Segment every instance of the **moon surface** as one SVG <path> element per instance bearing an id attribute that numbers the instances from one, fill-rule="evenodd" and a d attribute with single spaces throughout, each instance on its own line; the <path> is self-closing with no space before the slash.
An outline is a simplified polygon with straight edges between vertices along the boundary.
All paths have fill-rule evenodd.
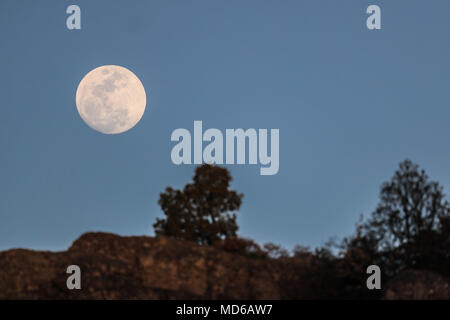
<path id="1" fill-rule="evenodd" d="M 140 120 L 145 110 L 146 104 L 146 95 L 145 90 L 141 82 L 135 74 L 126 68 L 115 65 L 104 65 L 92 70 L 83 77 L 78 86 L 76 94 L 76 103 L 77 109 L 82 119 L 93 129 L 105 134 L 116 134 L 124 132 L 134 127 Z"/>

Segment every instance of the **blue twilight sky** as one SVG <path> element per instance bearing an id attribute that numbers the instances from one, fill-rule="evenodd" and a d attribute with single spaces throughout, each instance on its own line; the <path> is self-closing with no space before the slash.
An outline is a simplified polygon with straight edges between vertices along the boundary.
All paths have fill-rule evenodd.
<path id="1" fill-rule="evenodd" d="M 0 10 L 0 250 L 15 247 L 57 250 L 65 249 L 84 231 L 104 231 L 127 235 L 153 234 L 152 223 L 163 214 L 157 204 L 159 194 L 166 186 L 181 187 L 192 178 L 194 166 L 175 166 L 170 160 L 171 132 L 178 127 L 193 130 L 193 120 L 202 120 L 204 128 L 280 128 L 280 172 L 274 176 L 259 176 L 259 166 L 228 166 L 234 178 L 233 187 L 246 195 L 239 216 L 240 234 L 262 243 L 270 241 L 292 248 L 294 244 L 318 246 L 332 236 L 350 235 L 361 213 L 369 214 L 376 206 L 380 184 L 391 177 L 399 162 L 407 157 L 418 163 L 448 191 L 450 187 L 450 36 L 450 2 L 446 0 L 429 1 L 293 0 L 102 1 L 98 0 L 46 1 L 1 0 Z M 137 126 L 124 134 L 104 135 L 89 128 L 78 115 L 75 103 L 76 88 L 83 76 L 95 67 L 114 63 L 130 69 L 140 78 L 147 92 L 147 110 Z M 382 7 L 382 31 L 367 31 L 365 10 L 372 3 Z M 66 6 L 76 4 L 81 7 L 82 30 L 70 32 L 66 27 Z"/>

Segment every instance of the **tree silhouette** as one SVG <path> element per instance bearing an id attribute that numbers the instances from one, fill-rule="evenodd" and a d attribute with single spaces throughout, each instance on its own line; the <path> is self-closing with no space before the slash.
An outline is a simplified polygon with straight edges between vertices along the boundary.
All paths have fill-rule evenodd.
<path id="1" fill-rule="evenodd" d="M 169 187 L 164 192 L 160 194 L 159 204 L 166 215 L 166 219 L 158 219 L 154 225 L 155 232 L 156 236 L 163 235 L 185 240 L 194 241 L 200 244 L 211 245 L 222 239 L 236 236 L 238 228 L 236 221 L 236 212 L 240 207 L 243 195 L 229 189 L 232 178 L 227 169 L 216 166 L 206 164 L 196 168 L 193 183 L 187 184 L 183 190 L 175 190 Z"/>
<path id="2" fill-rule="evenodd" d="M 393 275 L 404 268 L 419 268 L 432 269 L 443 272 L 449 265 L 449 243 L 450 235 L 449 231 L 450 205 L 445 199 L 442 187 L 436 182 L 430 181 L 424 170 L 420 170 L 418 165 L 413 163 L 409 160 L 404 160 L 390 181 L 383 183 L 380 194 L 380 202 L 369 220 L 359 226 L 356 236 L 346 242 L 347 248 L 347 254 L 358 252 L 366 257 L 365 260 L 384 265 L 386 273 Z"/>

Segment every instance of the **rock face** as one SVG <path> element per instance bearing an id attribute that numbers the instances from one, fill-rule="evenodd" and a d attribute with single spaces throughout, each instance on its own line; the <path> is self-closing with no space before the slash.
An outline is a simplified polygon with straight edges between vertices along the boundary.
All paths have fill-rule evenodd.
<path id="1" fill-rule="evenodd" d="M 280 295 L 277 279 L 277 273 L 270 261 L 248 258 L 214 249 L 168 238 L 134 237 L 121 237 L 116 235 L 103 233 L 88 233 L 83 235 L 65 252 L 42 252 L 19 249 L 0 252 L 0 299 L 201 299 L 279 299 Z M 66 270 L 69 265 L 77 265 L 81 268 L 82 290 L 68 290 L 66 284 L 68 276 Z"/>
<path id="2" fill-rule="evenodd" d="M 318 288 L 317 276 L 309 258 L 281 260 L 252 258 L 230 253 L 214 248 L 168 238 L 134 237 L 123 237 L 106 233 L 86 233 L 76 240 L 68 250 L 63 252 L 46 252 L 18 249 L 0 252 L 0 299 L 251 299 L 310 299 L 329 298 L 340 299 L 339 295 L 332 297 L 322 296 L 326 294 Z M 430 272 L 410 270 L 403 273 L 389 282 L 384 289 L 384 299 L 450 299 L 449 282 L 441 276 Z M 81 290 L 67 290 L 66 281 L 69 276 L 66 272 L 68 265 L 78 265 L 81 270 Z"/>
<path id="3" fill-rule="evenodd" d="M 385 299 L 392 300 L 426 300 L 433 299 L 446 300 L 450 299 L 450 285 L 449 281 L 438 274 L 429 271 L 415 270 L 405 270 L 386 284 Z"/>

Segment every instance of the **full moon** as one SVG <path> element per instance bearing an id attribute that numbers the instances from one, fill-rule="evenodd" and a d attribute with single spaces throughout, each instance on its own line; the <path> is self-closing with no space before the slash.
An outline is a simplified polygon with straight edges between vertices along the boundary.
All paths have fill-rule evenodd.
<path id="1" fill-rule="evenodd" d="M 145 110 L 146 104 L 146 95 L 145 90 L 141 82 L 135 74 L 129 70 L 123 67 L 115 65 L 105 65 L 94 69 L 87 73 L 79 83 L 76 94 L 76 103 L 77 109 L 81 117 L 89 127 L 104 134 L 116 134 L 124 132 L 134 127 L 140 120 Z"/>

